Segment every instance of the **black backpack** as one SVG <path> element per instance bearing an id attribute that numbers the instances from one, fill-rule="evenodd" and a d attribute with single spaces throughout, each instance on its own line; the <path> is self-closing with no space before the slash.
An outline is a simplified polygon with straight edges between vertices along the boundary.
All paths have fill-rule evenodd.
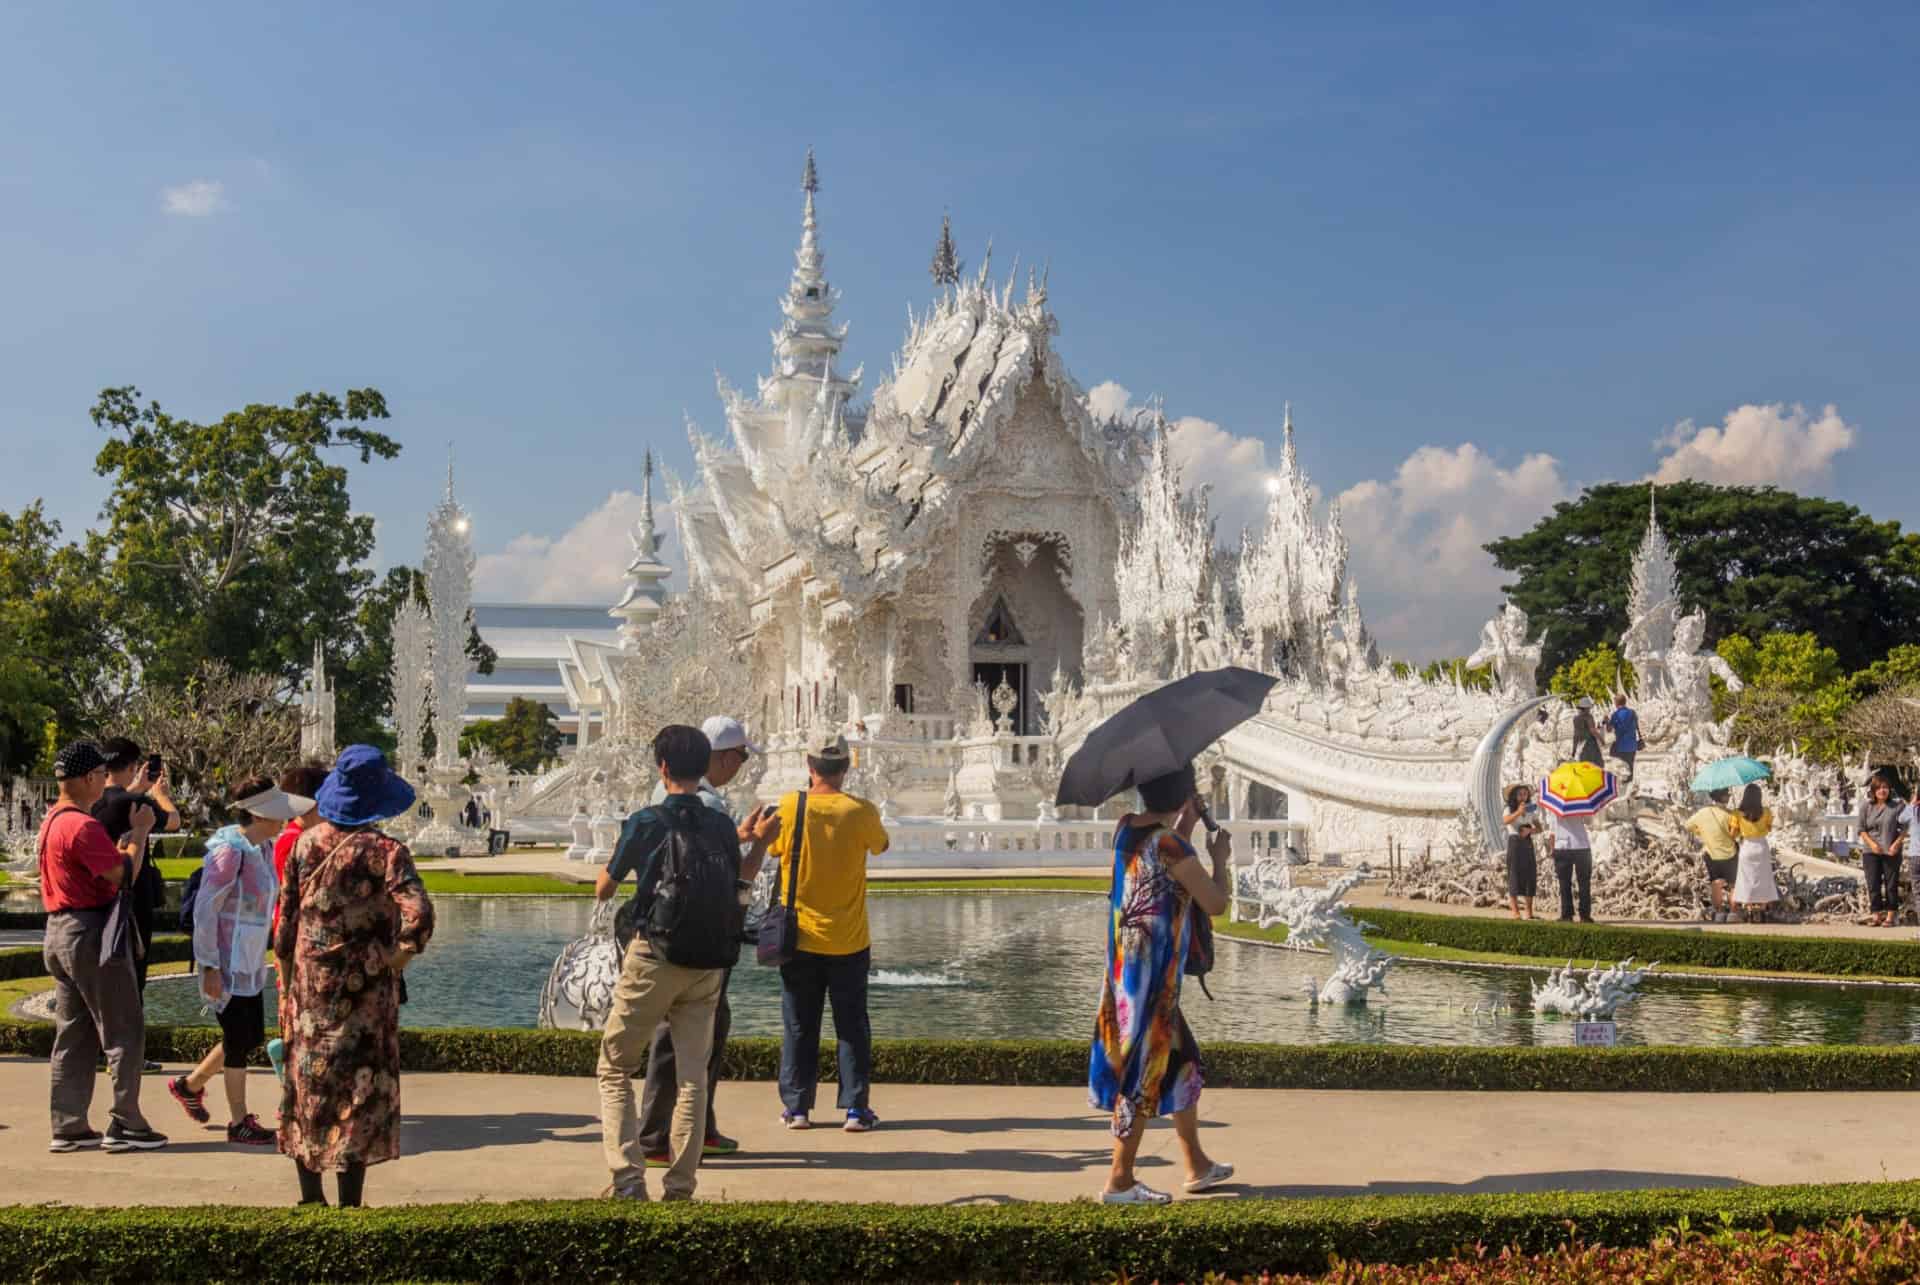
<path id="1" fill-rule="evenodd" d="M 730 842 L 724 845 L 702 823 L 705 811 L 683 806 L 664 806 L 654 810 L 669 832 L 658 854 L 651 883 L 638 889 L 615 917 L 615 941 L 622 957 L 635 934 L 645 937 L 656 958 L 687 968 L 731 968 L 739 958 L 744 915 L 737 891 L 738 847 L 728 826 Z"/>
<path id="2" fill-rule="evenodd" d="M 178 929 L 181 933 L 191 935 L 193 931 L 195 904 L 201 884 L 204 867 L 204 860 L 202 865 L 193 870 L 186 881 L 177 918 Z"/>

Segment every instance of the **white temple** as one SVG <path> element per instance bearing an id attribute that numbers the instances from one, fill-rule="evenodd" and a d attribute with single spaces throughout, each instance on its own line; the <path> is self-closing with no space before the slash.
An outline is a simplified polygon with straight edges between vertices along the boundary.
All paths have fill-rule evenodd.
<path id="1" fill-rule="evenodd" d="M 576 639 L 561 670 L 584 727 L 597 718 L 610 734 L 521 792 L 516 815 L 572 818 L 576 855 L 600 857 L 616 820 L 652 783 L 645 745 L 658 725 L 726 711 L 744 719 L 770 750 L 734 790 L 770 796 L 805 780 L 799 746 L 822 723 L 842 729 L 857 748 L 860 791 L 881 802 L 898 827 L 895 859 L 952 863 L 952 851 L 1080 852 L 1105 846 L 1111 822 L 1053 815 L 1049 802 L 1064 756 L 1099 719 L 1150 687 L 1194 670 L 1241 663 L 1282 676 L 1263 714 L 1228 737 L 1204 765 L 1222 815 L 1243 820 L 1255 843 L 1380 862 L 1388 846 L 1441 849 L 1459 837 L 1469 758 L 1500 712 L 1535 694 L 1538 657 L 1524 614 L 1508 607 L 1488 625 L 1479 662 L 1496 667 L 1494 693 L 1394 675 L 1367 633 L 1336 505 L 1323 519 L 1296 454 L 1290 409 L 1264 524 L 1223 548 L 1203 492 L 1189 493 L 1169 453 L 1165 420 L 1156 409 L 1102 420 L 1062 361 L 1045 275 L 994 282 L 990 259 L 964 278 L 946 226 L 934 260 L 935 298 L 916 312 L 888 376 L 862 401 L 862 370 L 841 370 L 843 340 L 821 241 L 812 153 L 804 170 L 801 232 L 767 371 L 749 393 L 719 381 L 725 434 L 689 429 L 698 476 L 666 479 L 687 563 L 687 592 L 665 595 L 646 461 L 646 511 L 633 535 L 617 645 Z M 1564 712 L 1510 749 L 1512 780 L 1548 767 L 1569 739 Z M 1635 582 L 1649 619 L 1677 618 L 1669 562 Z M 1641 714 L 1654 739 L 1640 774 L 1658 773 L 1679 728 L 1660 708 Z M 1673 672 L 1693 659 L 1651 627 L 1640 630 Z"/>

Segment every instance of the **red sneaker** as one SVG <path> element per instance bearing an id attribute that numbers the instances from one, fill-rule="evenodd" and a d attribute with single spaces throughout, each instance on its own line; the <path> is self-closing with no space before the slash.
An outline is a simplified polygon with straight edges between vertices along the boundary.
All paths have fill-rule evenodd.
<path id="1" fill-rule="evenodd" d="M 188 1087 L 185 1077 L 177 1077 L 168 1081 L 167 1086 L 168 1092 L 180 1105 L 189 1118 L 197 1123 L 204 1124 L 210 1122 L 210 1114 L 205 1105 L 205 1091 L 195 1092 Z"/>

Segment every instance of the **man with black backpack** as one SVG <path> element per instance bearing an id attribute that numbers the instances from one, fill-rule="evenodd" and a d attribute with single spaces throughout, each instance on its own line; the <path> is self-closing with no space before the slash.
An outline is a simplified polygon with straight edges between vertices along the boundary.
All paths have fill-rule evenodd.
<path id="1" fill-rule="evenodd" d="M 623 959 L 598 1063 L 604 1150 L 615 1197 L 646 1200 L 645 1162 L 633 1079 L 646 1070 L 654 1029 L 663 1020 L 669 1023 L 680 1077 L 671 1133 L 672 1161 L 662 1182 L 666 1200 L 692 1199 L 709 1096 L 705 1072 L 719 997 L 740 949 L 743 913 L 736 884 L 757 874 L 758 851 L 742 863 L 739 834 L 724 813 L 708 807 L 698 794 L 711 752 L 710 740 L 697 728 L 671 724 L 656 735 L 652 749 L 668 798 L 629 816 L 598 890 L 604 900 L 630 872 L 636 876 L 635 893 L 616 918 L 616 939 Z"/>

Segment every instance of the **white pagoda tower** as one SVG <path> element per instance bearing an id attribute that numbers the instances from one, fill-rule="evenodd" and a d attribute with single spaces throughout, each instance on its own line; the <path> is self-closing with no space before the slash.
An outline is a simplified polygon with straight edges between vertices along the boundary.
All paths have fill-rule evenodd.
<path id="1" fill-rule="evenodd" d="M 663 609 L 666 592 L 664 582 L 672 572 L 658 557 L 661 539 L 656 529 L 652 491 L 654 465 L 650 449 L 645 456 L 642 491 L 642 512 L 629 538 L 635 552 L 626 569 L 626 587 L 621 600 L 607 613 L 622 622 L 619 627 L 622 649 L 631 652 L 653 627 Z"/>

